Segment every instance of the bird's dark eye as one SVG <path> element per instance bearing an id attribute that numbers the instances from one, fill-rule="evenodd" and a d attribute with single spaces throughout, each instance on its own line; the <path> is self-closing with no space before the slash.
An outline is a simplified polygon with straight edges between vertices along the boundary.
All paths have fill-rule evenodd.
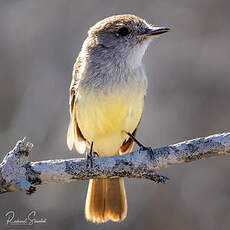
<path id="1" fill-rule="evenodd" d="M 125 36 L 129 34 L 130 32 L 130 31 L 127 27 L 124 27 L 120 28 L 117 32 L 117 34 L 121 36 Z"/>

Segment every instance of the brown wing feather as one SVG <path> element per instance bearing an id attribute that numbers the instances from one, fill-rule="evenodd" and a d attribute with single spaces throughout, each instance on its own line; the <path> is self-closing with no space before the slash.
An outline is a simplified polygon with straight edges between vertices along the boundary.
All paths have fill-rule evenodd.
<path id="1" fill-rule="evenodd" d="M 82 134 L 82 133 L 78 125 L 76 114 L 77 110 L 77 98 L 78 94 L 77 91 L 78 87 L 78 83 L 80 79 L 78 72 L 81 65 L 81 61 L 80 57 L 78 57 L 74 66 L 73 72 L 71 85 L 70 88 L 70 98 L 69 102 L 70 108 L 70 121 L 67 134 L 67 144 L 70 150 L 72 150 L 74 144 L 75 146 L 75 147 L 79 153 L 83 153 L 85 152 L 86 144 L 86 140 Z"/>
<path id="2" fill-rule="evenodd" d="M 119 154 L 123 154 L 131 152 L 134 144 L 134 142 L 132 138 L 128 138 L 130 139 L 124 141 L 121 147 L 120 146 Z M 141 118 L 136 128 L 132 133 L 132 134 L 135 138 L 137 130 L 141 120 Z"/>
<path id="3" fill-rule="evenodd" d="M 122 154 L 128 153 L 131 152 L 134 144 L 134 142 L 132 138 L 127 139 L 129 140 L 124 141 L 121 147 L 120 146 L 120 150 L 119 153 Z M 135 136 L 136 134 L 137 128 L 133 131 L 132 135 Z"/>

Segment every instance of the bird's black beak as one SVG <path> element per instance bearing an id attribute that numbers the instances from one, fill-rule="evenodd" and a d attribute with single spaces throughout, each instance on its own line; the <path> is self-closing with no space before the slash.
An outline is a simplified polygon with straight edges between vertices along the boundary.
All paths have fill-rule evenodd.
<path id="1" fill-rule="evenodd" d="M 148 29 L 140 35 L 147 36 L 153 36 L 162 34 L 167 32 L 170 31 L 170 28 L 166 27 L 154 27 L 150 29 Z"/>

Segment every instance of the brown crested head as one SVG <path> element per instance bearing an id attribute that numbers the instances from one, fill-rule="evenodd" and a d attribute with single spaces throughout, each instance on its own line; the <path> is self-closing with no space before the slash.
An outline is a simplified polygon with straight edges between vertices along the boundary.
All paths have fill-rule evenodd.
<path id="1" fill-rule="evenodd" d="M 166 32 L 170 30 L 169 28 L 163 27 L 156 27 L 148 23 L 143 19 L 137 16 L 129 14 L 126 14 L 122 15 L 117 15 L 106 18 L 100 21 L 90 28 L 88 32 L 89 35 L 99 37 L 100 35 L 102 36 L 106 34 L 111 34 L 115 36 L 116 37 L 123 37 L 128 36 L 130 37 L 137 36 L 141 37 L 143 35 L 144 38 L 154 35 L 158 35 Z"/>
<path id="2" fill-rule="evenodd" d="M 136 61 L 131 63 L 138 64 L 143 56 L 148 45 L 154 36 L 154 35 L 158 35 L 169 31 L 169 28 L 165 27 L 157 27 L 153 25 L 148 23 L 143 19 L 134 15 L 128 14 L 123 15 L 117 15 L 106 18 L 100 21 L 90 28 L 88 32 L 88 37 L 84 44 L 84 50 L 91 55 L 93 55 L 100 60 L 105 59 L 111 62 L 111 60 L 118 60 L 116 61 L 129 60 L 135 58 Z"/>
<path id="3" fill-rule="evenodd" d="M 134 15 L 127 14 L 125 15 L 117 15 L 106 18 L 100 21 L 90 28 L 89 33 L 91 35 L 95 35 L 97 36 L 104 33 L 113 33 L 119 35 L 119 31 L 123 37 L 126 33 L 130 33 L 134 31 L 137 31 L 142 29 L 144 28 L 140 28 L 148 25 L 146 21 Z"/>

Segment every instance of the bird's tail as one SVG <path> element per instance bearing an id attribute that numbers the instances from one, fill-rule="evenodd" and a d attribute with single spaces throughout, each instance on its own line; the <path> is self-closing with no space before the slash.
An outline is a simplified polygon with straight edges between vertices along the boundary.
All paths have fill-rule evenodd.
<path id="1" fill-rule="evenodd" d="M 112 179 L 91 179 L 89 183 L 85 207 L 85 215 L 87 220 L 96 223 L 103 223 L 109 220 L 116 221 L 114 222 L 122 221 L 126 217 L 127 213 L 127 206 L 126 195 L 123 178 L 114 178 Z"/>

